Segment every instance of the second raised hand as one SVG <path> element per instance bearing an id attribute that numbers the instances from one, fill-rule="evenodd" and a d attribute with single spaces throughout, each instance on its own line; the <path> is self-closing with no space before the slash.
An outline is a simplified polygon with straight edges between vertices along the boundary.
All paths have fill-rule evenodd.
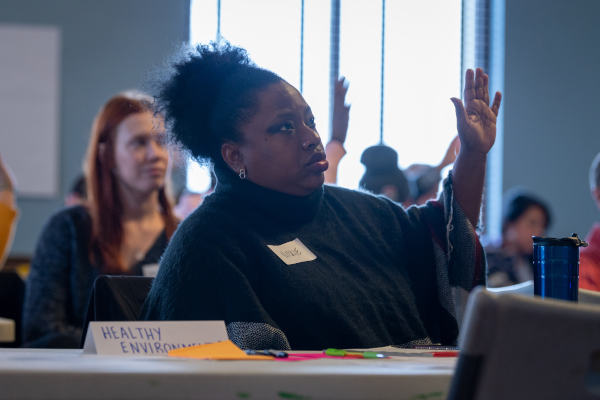
<path id="1" fill-rule="evenodd" d="M 466 74 L 464 94 L 465 104 L 459 99 L 455 98 L 450 99 L 454 103 L 457 119 L 457 128 L 461 143 L 463 149 L 475 153 L 480 153 L 487 154 L 494 144 L 496 135 L 496 122 L 502 96 L 500 92 L 496 92 L 492 106 L 490 108 L 489 85 L 489 78 L 487 74 L 484 74 L 482 68 L 477 68 L 475 73 L 470 69 L 466 70 Z"/>

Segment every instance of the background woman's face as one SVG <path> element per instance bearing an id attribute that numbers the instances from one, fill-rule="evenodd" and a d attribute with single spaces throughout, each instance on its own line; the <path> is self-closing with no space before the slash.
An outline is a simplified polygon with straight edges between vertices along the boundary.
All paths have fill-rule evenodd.
<path id="1" fill-rule="evenodd" d="M 131 114 L 121 122 L 117 127 L 115 139 L 115 174 L 122 188 L 126 190 L 145 194 L 161 188 L 164 184 L 168 161 L 168 152 L 158 140 L 156 122 L 150 112 Z"/>
<path id="2" fill-rule="evenodd" d="M 508 240 L 511 244 L 515 245 L 521 254 L 528 255 L 533 254 L 533 243 L 532 236 L 544 236 L 547 224 L 546 215 L 541 207 L 535 205 L 527 208 L 519 218 L 508 225 L 506 231 L 505 240 Z"/>
<path id="3" fill-rule="evenodd" d="M 286 82 L 282 81 L 269 86 L 259 94 L 259 104 L 258 111 L 251 120 L 239 127 L 245 141 L 238 146 L 246 169 L 247 179 L 263 187 L 298 196 L 307 196 L 324 183 L 324 172 L 328 167 L 323 145 L 318 134 L 311 109 L 297 90 Z"/>

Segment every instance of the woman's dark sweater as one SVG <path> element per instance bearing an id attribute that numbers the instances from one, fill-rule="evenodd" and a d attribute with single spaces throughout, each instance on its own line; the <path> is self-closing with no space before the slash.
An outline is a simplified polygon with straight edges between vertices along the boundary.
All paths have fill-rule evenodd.
<path id="1" fill-rule="evenodd" d="M 451 182 L 448 178 L 440 201 L 406 210 L 384 198 L 331 186 L 321 187 L 308 197 L 297 197 L 270 190 L 241 179 L 227 169 L 216 168 L 218 184 L 214 193 L 180 225 L 163 257 L 160 270 L 142 311 L 142 318 L 149 320 L 224 320 L 231 340 L 241 348 L 280 349 L 368 348 L 391 345 L 407 347 L 419 343 L 456 343 L 458 336 L 458 319 L 467 293 L 476 285 L 484 283 L 485 260 L 475 232 L 451 195 Z M 315 260 L 288 265 L 267 246 L 284 244 L 297 238 L 316 256 Z M 449 258 L 446 246 L 450 243 L 454 246 Z"/>
<path id="2" fill-rule="evenodd" d="M 62 343 L 72 342 L 74 347 L 78 347 L 89 300 L 94 281 L 99 276 L 99 266 L 90 262 L 88 249 L 92 230 L 91 216 L 83 206 L 75 206 L 60 210 L 50 218 L 43 230 L 38 242 L 34 256 L 31 262 L 31 271 L 26 283 L 26 290 L 23 317 L 23 341 L 26 346 L 44 342 L 43 338 L 49 335 L 62 336 Z M 167 245 L 167 234 L 163 231 L 143 259 L 127 273 L 134 275 L 142 275 L 142 265 L 153 264 L 158 262 Z"/>

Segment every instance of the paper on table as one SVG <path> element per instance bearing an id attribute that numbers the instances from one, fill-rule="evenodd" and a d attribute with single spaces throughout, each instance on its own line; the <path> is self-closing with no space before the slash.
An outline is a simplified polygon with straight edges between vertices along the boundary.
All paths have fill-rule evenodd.
<path id="1" fill-rule="evenodd" d="M 180 357 L 198 359 L 221 360 L 274 360 L 274 357 L 267 356 L 249 355 L 239 348 L 230 340 L 229 340 L 219 342 L 189 347 L 181 348 L 169 351 L 168 355 L 172 357 Z"/>

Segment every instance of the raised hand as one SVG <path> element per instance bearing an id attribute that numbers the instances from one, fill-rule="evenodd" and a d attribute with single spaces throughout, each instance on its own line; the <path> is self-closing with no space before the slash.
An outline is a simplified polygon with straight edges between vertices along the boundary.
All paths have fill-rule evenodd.
<path id="1" fill-rule="evenodd" d="M 451 99 L 455 107 L 457 119 L 457 126 L 462 148 L 473 153 L 478 153 L 487 154 L 495 142 L 496 134 L 496 122 L 501 100 L 501 92 L 496 92 L 492 106 L 490 108 L 489 85 L 489 79 L 488 75 L 484 74 L 482 68 L 477 68 L 475 73 L 469 68 L 466 73 L 466 82 L 464 92 L 465 106 L 460 99 L 454 98 Z"/>
<path id="2" fill-rule="evenodd" d="M 331 140 L 337 140 L 343 144 L 345 142 L 349 121 L 349 114 L 350 106 L 345 104 L 345 99 L 348 89 L 348 85 L 344 77 L 340 77 L 335 85 L 334 97 L 333 118 L 332 125 Z"/>

